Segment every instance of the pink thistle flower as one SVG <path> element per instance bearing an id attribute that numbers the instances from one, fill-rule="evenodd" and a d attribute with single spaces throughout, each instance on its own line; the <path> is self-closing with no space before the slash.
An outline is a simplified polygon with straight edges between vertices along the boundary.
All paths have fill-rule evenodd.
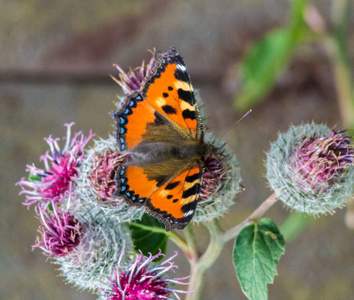
<path id="1" fill-rule="evenodd" d="M 80 222 L 75 217 L 75 216 L 67 211 L 60 211 L 56 205 L 55 201 L 50 201 L 46 207 L 37 205 L 36 212 L 41 222 L 41 225 L 38 231 L 40 235 L 37 239 L 35 245 L 32 246 L 32 250 L 37 247 L 41 248 L 44 254 L 49 257 L 52 255 L 56 257 L 60 257 L 65 256 L 74 250 L 79 243 L 82 232 L 82 228 Z M 49 213 L 47 213 L 49 203 L 53 210 Z"/>
<path id="2" fill-rule="evenodd" d="M 311 188 L 312 190 L 321 192 L 326 189 L 335 182 L 338 178 L 344 174 L 348 166 L 354 165 L 354 148 L 349 136 L 342 134 L 346 131 L 341 131 L 331 130 L 330 136 L 307 139 L 301 144 L 296 153 L 295 153 L 290 157 L 290 161 L 296 169 L 295 173 L 299 175 L 298 183 L 305 188 Z"/>
<path id="3" fill-rule="evenodd" d="M 105 202 L 115 202 L 118 201 L 112 197 L 116 189 L 116 185 L 115 176 L 118 166 L 124 162 L 124 156 L 119 153 L 120 152 L 110 150 L 106 150 L 103 154 L 96 154 L 94 161 L 94 165 L 92 169 L 91 174 L 89 177 L 92 183 L 92 185 L 97 195 L 98 200 Z"/>
<path id="4" fill-rule="evenodd" d="M 123 250 L 114 274 L 111 280 L 111 292 L 108 294 L 107 299 L 112 300 L 133 300 L 137 299 L 144 300 L 171 299 L 169 296 L 173 294 L 177 299 L 181 299 L 176 293 L 189 293 L 185 291 L 174 289 L 170 286 L 173 284 L 180 284 L 185 285 L 189 284 L 181 281 L 190 277 L 178 278 L 166 278 L 165 273 L 169 271 L 175 271 L 177 267 L 172 260 L 177 256 L 177 252 L 171 257 L 158 265 L 152 266 L 152 261 L 163 255 L 160 250 L 158 254 L 147 257 L 140 252 L 137 256 L 135 262 L 125 271 L 120 271 L 120 263 L 124 250 Z"/>
<path id="5" fill-rule="evenodd" d="M 22 178 L 22 180 L 16 184 L 21 186 L 22 190 L 20 194 L 26 194 L 26 199 L 24 204 L 28 206 L 28 207 L 34 203 L 41 201 L 47 202 L 51 199 L 62 199 L 58 196 L 68 190 L 69 184 L 71 182 L 75 179 L 78 173 L 78 167 L 85 156 L 84 153 L 84 148 L 89 141 L 94 135 L 91 130 L 88 137 L 84 136 L 81 131 L 74 134 L 74 136 L 71 140 L 71 128 L 74 123 L 64 124 L 67 127 L 66 142 L 64 147 L 61 151 L 58 144 L 59 138 L 54 139 L 50 136 L 45 139 L 51 149 L 39 158 L 44 162 L 44 169 L 37 168 L 35 165 L 27 165 L 26 172 L 29 172 L 29 179 Z"/>
<path id="6" fill-rule="evenodd" d="M 145 61 L 143 61 L 141 66 L 134 69 L 129 69 L 128 73 L 126 73 L 118 66 L 120 65 L 114 65 L 117 69 L 119 72 L 119 79 L 116 78 L 112 76 L 112 79 L 122 87 L 124 94 L 128 94 L 135 90 L 139 90 L 142 83 L 144 79 L 150 72 L 151 71 L 156 59 L 155 57 L 156 53 L 156 52 L 155 48 L 152 52 L 151 50 L 152 57 L 147 65 L 146 63 L 145 65 Z"/>

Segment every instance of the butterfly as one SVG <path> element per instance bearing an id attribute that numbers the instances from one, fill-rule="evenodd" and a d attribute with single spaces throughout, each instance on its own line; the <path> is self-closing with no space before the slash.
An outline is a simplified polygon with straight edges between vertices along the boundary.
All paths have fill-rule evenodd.
<path id="1" fill-rule="evenodd" d="M 167 52 L 158 52 L 155 64 L 149 74 L 142 82 L 140 89 L 127 94 L 121 108 L 112 114 L 115 121 L 116 137 L 120 152 L 124 154 L 126 158 L 125 162 L 118 167 L 115 178 L 116 182 L 116 190 L 114 196 L 123 198 L 129 205 L 138 206 L 144 206 L 147 212 L 165 224 L 166 231 L 174 228 L 183 229 L 191 220 L 195 212 L 202 185 L 205 165 L 203 158 L 210 150 L 211 146 L 203 143 L 203 127 L 199 110 L 190 78 L 185 62 L 176 48 L 172 47 Z"/>

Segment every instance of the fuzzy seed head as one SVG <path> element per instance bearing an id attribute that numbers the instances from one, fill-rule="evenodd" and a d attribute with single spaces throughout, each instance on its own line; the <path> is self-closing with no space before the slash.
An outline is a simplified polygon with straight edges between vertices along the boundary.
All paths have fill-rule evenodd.
<path id="1" fill-rule="evenodd" d="M 290 157 L 290 163 L 293 167 L 298 175 L 298 184 L 304 189 L 310 189 L 315 192 L 321 192 L 325 190 L 340 178 L 346 171 L 349 166 L 354 165 L 354 149 L 349 137 L 343 134 L 343 132 L 332 130 L 329 137 L 320 137 L 307 139 L 303 141 Z"/>
<path id="2" fill-rule="evenodd" d="M 271 145 L 271 149 L 267 154 L 267 175 L 271 188 L 275 191 L 277 198 L 284 202 L 289 207 L 301 212 L 306 212 L 313 215 L 324 214 L 332 212 L 336 208 L 341 207 L 352 194 L 353 190 L 354 172 L 354 155 L 353 146 L 349 137 L 345 135 L 343 131 L 330 130 L 324 125 L 317 125 L 313 123 L 299 126 L 292 126 L 287 133 L 280 134 L 277 141 Z"/>
<path id="3" fill-rule="evenodd" d="M 241 191 L 241 180 L 240 167 L 235 155 L 231 149 L 222 141 L 215 138 L 213 134 L 206 132 L 204 136 L 204 142 L 213 146 L 212 151 L 204 157 L 205 168 L 201 190 L 196 211 L 193 217 L 192 221 L 197 223 L 210 221 L 216 218 L 223 216 L 235 202 L 235 195 Z"/>

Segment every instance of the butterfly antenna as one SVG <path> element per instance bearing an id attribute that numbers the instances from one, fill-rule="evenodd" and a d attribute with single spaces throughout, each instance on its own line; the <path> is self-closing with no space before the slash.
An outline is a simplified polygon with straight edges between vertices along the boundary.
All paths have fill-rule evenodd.
<path id="1" fill-rule="evenodd" d="M 230 132 L 233 127 L 234 127 L 249 114 L 252 112 L 252 109 L 250 109 L 238 120 L 223 134 L 221 138 L 222 139 Z"/>
<path id="2" fill-rule="evenodd" d="M 243 185 L 238 181 L 237 181 L 239 185 L 239 186 L 243 192 L 244 191 L 246 190 L 246 189 L 244 185 Z M 234 180 L 236 179 L 231 179 Z"/>

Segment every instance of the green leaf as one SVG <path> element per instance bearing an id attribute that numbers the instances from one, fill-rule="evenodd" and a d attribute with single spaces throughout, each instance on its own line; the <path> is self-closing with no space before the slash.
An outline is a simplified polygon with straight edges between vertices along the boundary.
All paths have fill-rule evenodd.
<path id="1" fill-rule="evenodd" d="M 236 108 L 244 110 L 248 109 L 264 98 L 271 89 L 280 73 L 286 68 L 290 61 L 297 46 L 304 42 L 309 31 L 305 21 L 304 16 L 307 5 L 307 0 L 294 0 L 292 3 L 290 23 L 288 27 L 271 31 L 265 36 L 251 47 L 243 59 L 240 65 L 240 71 L 242 84 L 242 88 L 240 92 L 235 98 L 235 104 Z"/>
<path id="2" fill-rule="evenodd" d="M 274 84 L 277 76 L 287 65 L 292 55 L 294 49 L 292 46 L 292 37 L 291 32 L 287 29 L 278 29 L 270 32 L 253 46 L 246 55 L 241 63 L 240 69 L 242 85 L 242 89 L 236 99 L 235 104 L 237 108 L 245 110 L 251 107 L 261 100 L 270 90 Z"/>
<path id="3" fill-rule="evenodd" d="M 132 237 L 136 250 L 141 250 L 145 256 L 150 254 L 154 255 L 158 253 L 161 248 L 162 254 L 166 252 L 167 241 L 168 239 L 167 235 L 165 231 L 165 226 L 155 218 L 148 214 L 144 214 L 141 220 L 136 221 L 132 222 L 129 226 L 132 233 Z"/>
<path id="4" fill-rule="evenodd" d="M 275 275 L 277 275 L 276 266 L 281 256 L 285 250 L 285 242 L 276 225 L 269 219 L 261 219 L 261 220 L 242 229 L 236 240 L 233 255 L 233 260 L 236 271 L 242 290 L 249 299 L 254 300 L 267 300 L 267 284 L 272 283 Z"/>

